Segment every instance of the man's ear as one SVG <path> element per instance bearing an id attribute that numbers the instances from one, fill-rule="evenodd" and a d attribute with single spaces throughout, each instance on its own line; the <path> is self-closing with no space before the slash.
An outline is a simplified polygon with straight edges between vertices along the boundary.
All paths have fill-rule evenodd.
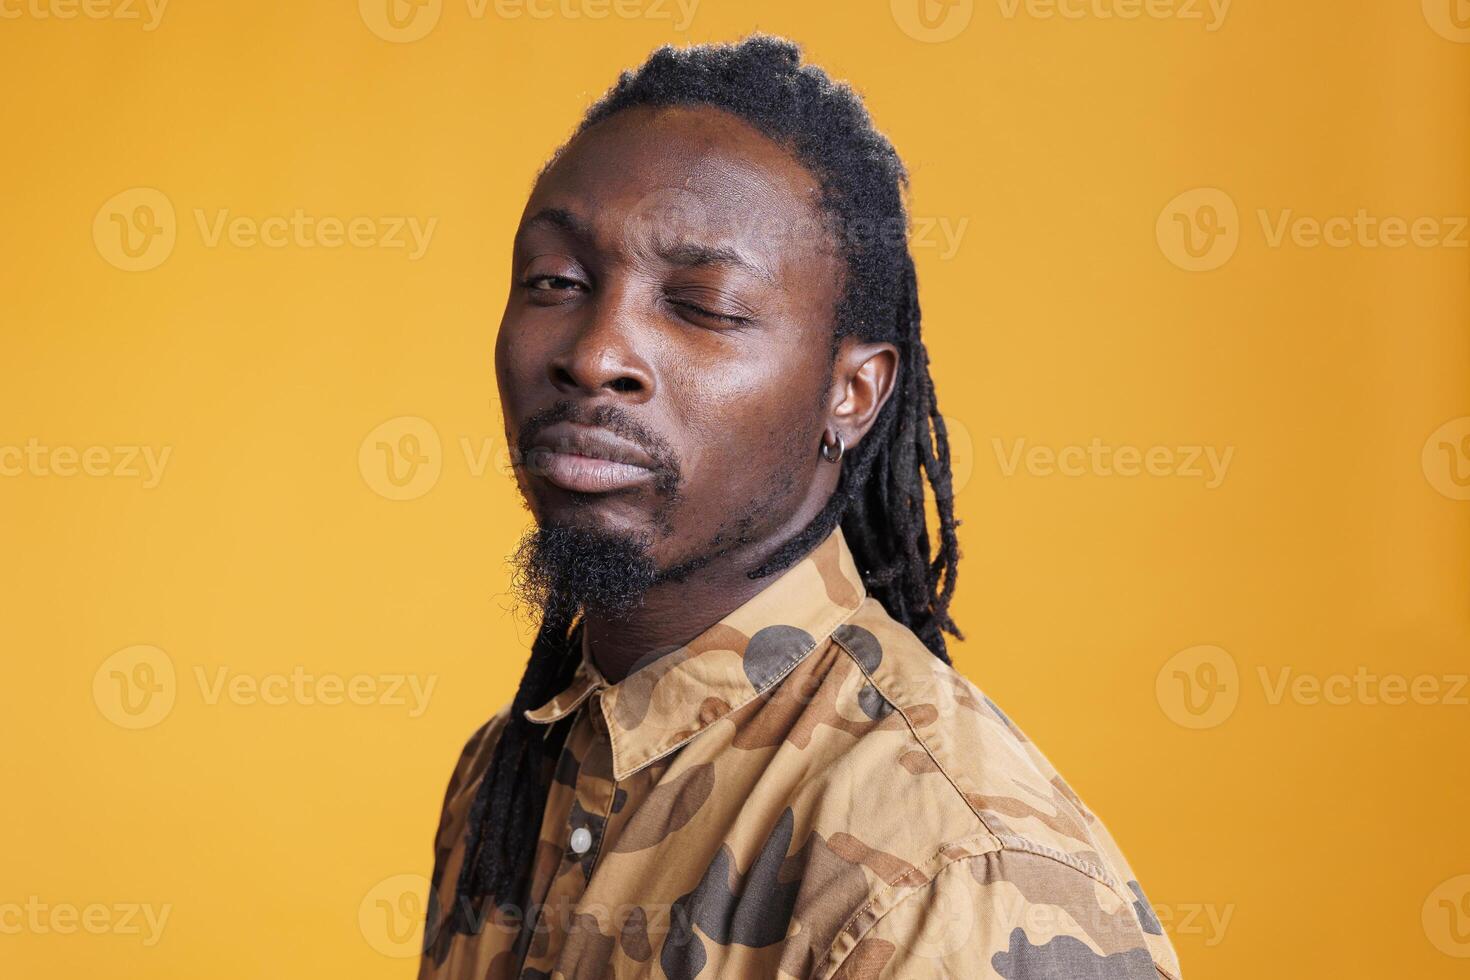
<path id="1" fill-rule="evenodd" d="M 899 354 L 895 345 L 885 342 L 862 342 L 849 336 L 841 341 L 834 365 L 828 405 L 828 429 L 840 434 L 848 449 L 855 447 L 875 423 L 879 412 L 893 392 L 899 369 Z"/>

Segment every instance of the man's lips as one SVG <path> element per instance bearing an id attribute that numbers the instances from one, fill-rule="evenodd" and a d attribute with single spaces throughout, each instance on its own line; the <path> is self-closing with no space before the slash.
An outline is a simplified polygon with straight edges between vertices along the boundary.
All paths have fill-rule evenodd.
<path id="1" fill-rule="evenodd" d="M 568 423 L 557 423 L 544 429 L 533 438 L 522 462 L 528 471 L 566 490 L 587 493 L 599 493 L 625 489 L 653 480 L 656 474 L 656 463 L 639 447 L 605 429 Z"/>

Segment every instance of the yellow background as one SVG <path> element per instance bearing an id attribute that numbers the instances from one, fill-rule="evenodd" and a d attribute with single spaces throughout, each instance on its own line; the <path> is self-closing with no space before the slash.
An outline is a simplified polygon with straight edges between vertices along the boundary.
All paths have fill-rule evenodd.
<path id="1" fill-rule="evenodd" d="M 1461 245 L 1333 246 L 1271 237 L 1280 216 L 1433 218 L 1446 236 L 1470 209 L 1470 45 L 1447 0 L 1236 0 L 1221 22 L 1198 0 L 1138 4 L 1089 0 L 1078 19 L 1000 0 L 930 7 L 931 32 L 910 0 L 815 3 L 703 0 L 682 32 L 673 0 L 561 0 L 549 10 L 432 0 L 394 37 L 384 3 L 173 0 L 151 31 L 141 3 L 6 0 L 1 4 L 0 447 L 148 447 L 171 454 L 156 487 L 127 474 L 56 476 L 47 463 L 1 477 L 0 969 L 4 977 L 400 977 L 414 971 L 388 915 L 413 913 L 447 774 L 466 735 L 511 696 L 524 661 L 528 625 L 511 614 L 504 563 L 527 518 L 495 457 L 503 448 L 490 364 L 513 226 L 534 172 L 596 95 L 658 43 L 734 39 L 754 27 L 795 37 L 817 63 L 857 84 L 911 169 L 926 333 L 943 410 L 956 428 L 963 551 L 955 661 L 1021 723 L 1113 830 L 1174 935 L 1188 977 L 1463 977 L 1470 938 L 1450 916 L 1470 885 L 1465 752 L 1470 711 L 1452 677 L 1470 670 L 1470 504 L 1456 479 L 1470 471 L 1470 252 Z M 199 230 L 228 215 L 436 219 L 428 248 L 247 246 Z M 315 676 L 433 679 L 428 708 L 207 697 L 197 678 L 289 676 L 296 667 Z M 1098 439 L 1108 447 L 1209 447 L 1233 452 L 1224 477 L 1055 473 L 1006 461 L 1016 444 L 1060 450 Z M 369 433 L 400 417 L 422 419 L 441 440 L 415 500 L 393 500 Z M 155 188 L 175 211 L 173 249 L 153 269 L 124 272 L 112 213 L 148 222 L 120 192 Z M 1334 705 L 1275 689 L 1282 676 L 1431 678 L 1439 703 L 1384 704 L 1371 680 Z M 163 656 L 176 672 L 155 725 L 117 725 L 112 680 Z M 1168 234 L 1222 194 L 1237 211 L 1199 272 Z M 108 907 L 102 935 L 23 925 L 5 907 Z M 127 903 L 170 909 L 156 944 L 121 919 Z M 410 420 L 385 429 L 390 447 L 425 427 Z"/>

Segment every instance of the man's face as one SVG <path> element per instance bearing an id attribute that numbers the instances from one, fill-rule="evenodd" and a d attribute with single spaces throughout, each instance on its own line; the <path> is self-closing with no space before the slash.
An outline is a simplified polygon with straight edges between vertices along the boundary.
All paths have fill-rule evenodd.
<path id="1" fill-rule="evenodd" d="M 743 122 L 716 109 L 627 109 L 578 136 L 534 187 L 514 243 L 512 284 L 496 347 L 497 376 L 510 444 L 521 451 L 518 481 L 538 525 L 634 541 L 660 572 L 687 566 L 784 526 L 813 489 L 826 416 L 833 322 L 844 266 L 822 224 L 818 182 L 784 150 Z"/>

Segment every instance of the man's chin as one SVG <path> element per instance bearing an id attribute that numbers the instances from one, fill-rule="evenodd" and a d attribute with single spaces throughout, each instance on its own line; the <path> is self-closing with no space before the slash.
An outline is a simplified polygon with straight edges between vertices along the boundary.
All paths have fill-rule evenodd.
<path id="1" fill-rule="evenodd" d="M 656 529 L 662 533 L 668 533 L 669 506 L 640 494 L 612 493 L 582 493 L 553 488 L 536 493 L 534 500 L 526 498 L 527 506 L 540 526 L 552 528 L 581 528 L 606 534 L 631 538 L 646 537 Z"/>
<path id="2" fill-rule="evenodd" d="M 520 601 L 546 615 L 568 618 L 580 609 L 617 619 L 639 607 L 648 589 L 659 580 L 659 572 L 652 555 L 652 536 L 646 532 L 612 526 L 601 516 L 584 512 L 565 520 L 545 520 L 525 533 L 512 560 L 516 568 L 515 591 Z"/>

